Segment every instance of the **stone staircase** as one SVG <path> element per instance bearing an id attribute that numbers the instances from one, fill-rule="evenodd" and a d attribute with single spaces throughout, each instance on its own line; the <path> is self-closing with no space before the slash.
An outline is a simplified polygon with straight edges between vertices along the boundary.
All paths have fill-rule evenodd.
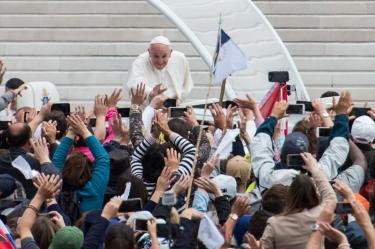
<path id="1" fill-rule="evenodd" d="M 181 33 L 176 29 L 174 25 L 145 1 L 119 1 L 93 0 L 89 1 L 69 0 L 50 1 L 44 0 L 5 1 L 0 0 L 0 58 L 5 62 L 8 69 L 5 79 L 16 76 L 28 81 L 49 80 L 57 85 L 62 101 L 68 101 L 74 104 L 90 105 L 96 93 L 110 93 L 112 89 L 120 87 L 127 79 L 127 71 L 135 57 L 147 49 L 148 41 L 153 37 L 160 34 L 168 36 L 173 43 L 173 48 L 185 53 L 189 60 L 193 77 L 196 84 L 190 99 L 202 99 L 205 95 L 208 78 L 207 67 Z M 375 2 L 369 1 L 278 1 L 255 1 L 256 5 L 264 12 L 288 47 L 294 59 L 311 96 L 314 97 L 329 89 L 338 90 L 346 88 L 351 90 L 356 101 L 375 101 L 375 82 L 373 84 L 375 64 Z M 218 96 L 218 89 L 215 87 L 213 96 Z M 127 95 L 123 101 L 129 101 Z"/>

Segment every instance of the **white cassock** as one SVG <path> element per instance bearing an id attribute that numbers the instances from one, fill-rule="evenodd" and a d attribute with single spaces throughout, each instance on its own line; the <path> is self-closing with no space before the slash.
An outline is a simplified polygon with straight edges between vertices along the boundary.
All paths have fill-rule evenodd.
<path id="1" fill-rule="evenodd" d="M 188 62 L 184 54 L 178 51 L 173 51 L 167 65 L 162 70 L 158 70 L 153 66 L 148 52 L 143 53 L 137 57 L 137 59 L 133 62 L 131 70 L 129 72 L 129 77 L 124 91 L 129 91 L 131 88 L 136 89 L 137 85 L 142 82 L 146 84 L 146 93 L 149 94 L 155 85 L 161 83 L 168 89 L 163 93 L 170 98 L 175 98 L 184 99 L 191 91 L 193 87 L 193 82 L 190 73 Z"/>

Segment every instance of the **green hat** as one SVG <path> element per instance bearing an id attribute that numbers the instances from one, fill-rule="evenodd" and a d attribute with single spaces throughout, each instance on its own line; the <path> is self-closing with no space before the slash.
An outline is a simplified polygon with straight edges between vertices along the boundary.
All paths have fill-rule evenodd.
<path id="1" fill-rule="evenodd" d="M 53 239 L 51 244 L 48 249 L 80 249 L 82 246 L 84 241 L 84 237 L 82 231 L 76 227 L 71 226 L 67 226 L 63 228 L 59 230 L 58 230 Z"/>

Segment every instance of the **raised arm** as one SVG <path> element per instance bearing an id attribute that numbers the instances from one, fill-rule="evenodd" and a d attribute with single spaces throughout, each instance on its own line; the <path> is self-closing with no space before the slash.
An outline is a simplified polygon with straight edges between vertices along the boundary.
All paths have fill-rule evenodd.
<path id="1" fill-rule="evenodd" d="M 251 155 L 252 164 L 255 176 L 258 178 L 258 184 L 262 192 L 265 189 L 269 188 L 273 185 L 275 181 L 279 181 L 277 177 L 283 177 L 288 176 L 292 177 L 298 174 L 298 171 L 290 169 L 286 170 L 288 169 L 278 171 L 276 176 L 274 169 L 275 164 L 274 159 L 274 152 L 272 148 L 272 138 L 276 124 L 278 119 L 282 118 L 288 105 L 285 101 L 281 101 L 276 103 L 272 111 L 271 116 L 266 119 L 258 128 L 256 134 L 250 147 L 251 149 Z"/>
<path id="2" fill-rule="evenodd" d="M 130 128 L 129 126 L 130 134 L 130 139 L 132 143 L 134 148 L 135 148 L 142 142 L 144 138 L 142 129 L 143 125 L 142 120 L 142 113 L 139 107 L 144 103 L 145 99 L 145 84 L 141 84 L 137 86 L 136 90 L 131 89 L 131 107 L 130 111 L 129 120 Z"/>
<path id="3" fill-rule="evenodd" d="M 106 135 L 106 127 L 105 120 L 108 109 L 108 108 L 105 102 L 105 98 L 99 95 L 98 94 L 95 98 L 94 112 L 96 119 L 96 125 L 94 131 L 94 133 L 97 138 L 100 142 L 104 142 Z"/>
<path id="4" fill-rule="evenodd" d="M 69 153 L 72 147 L 74 142 L 75 134 L 71 128 L 69 128 L 66 136 L 62 139 L 60 144 L 57 148 L 54 154 L 52 161 L 57 169 L 60 171 L 61 171 Z"/>
<path id="5" fill-rule="evenodd" d="M 189 141 L 176 133 L 172 132 L 168 126 L 168 122 L 167 115 L 162 113 L 159 110 L 157 113 L 156 111 L 155 119 L 154 123 L 159 127 L 160 131 L 164 134 L 169 137 L 170 141 L 181 151 L 182 157 L 178 171 L 182 174 L 186 175 L 190 175 L 192 171 L 193 161 L 194 163 L 195 148 L 193 144 Z"/>
<path id="6" fill-rule="evenodd" d="M 147 151 L 150 146 L 156 142 L 156 138 L 155 140 L 151 135 L 149 135 L 136 147 L 132 156 L 131 165 L 131 174 L 141 179 L 143 178 L 143 167 L 141 161 L 141 160 Z"/>
<path id="7" fill-rule="evenodd" d="M 349 150 L 349 145 L 348 141 L 349 133 L 349 121 L 347 115 L 348 109 L 352 106 L 352 101 L 351 96 L 349 92 L 343 92 L 340 97 L 339 101 L 335 109 L 336 115 L 334 123 L 330 137 L 330 144 L 319 161 L 319 166 L 330 179 L 336 177 L 338 168 L 343 165 L 347 157 Z"/>

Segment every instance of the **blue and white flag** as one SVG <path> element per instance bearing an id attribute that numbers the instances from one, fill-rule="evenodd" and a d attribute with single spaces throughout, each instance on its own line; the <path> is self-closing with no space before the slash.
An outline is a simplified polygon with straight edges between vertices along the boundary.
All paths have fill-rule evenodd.
<path id="1" fill-rule="evenodd" d="M 219 31 L 219 35 L 215 53 L 214 57 L 213 74 L 215 77 L 215 84 L 220 85 L 224 79 L 225 79 L 234 72 L 237 71 L 242 70 L 247 68 L 247 64 L 248 60 L 244 53 L 224 31 L 220 27 Z"/>

